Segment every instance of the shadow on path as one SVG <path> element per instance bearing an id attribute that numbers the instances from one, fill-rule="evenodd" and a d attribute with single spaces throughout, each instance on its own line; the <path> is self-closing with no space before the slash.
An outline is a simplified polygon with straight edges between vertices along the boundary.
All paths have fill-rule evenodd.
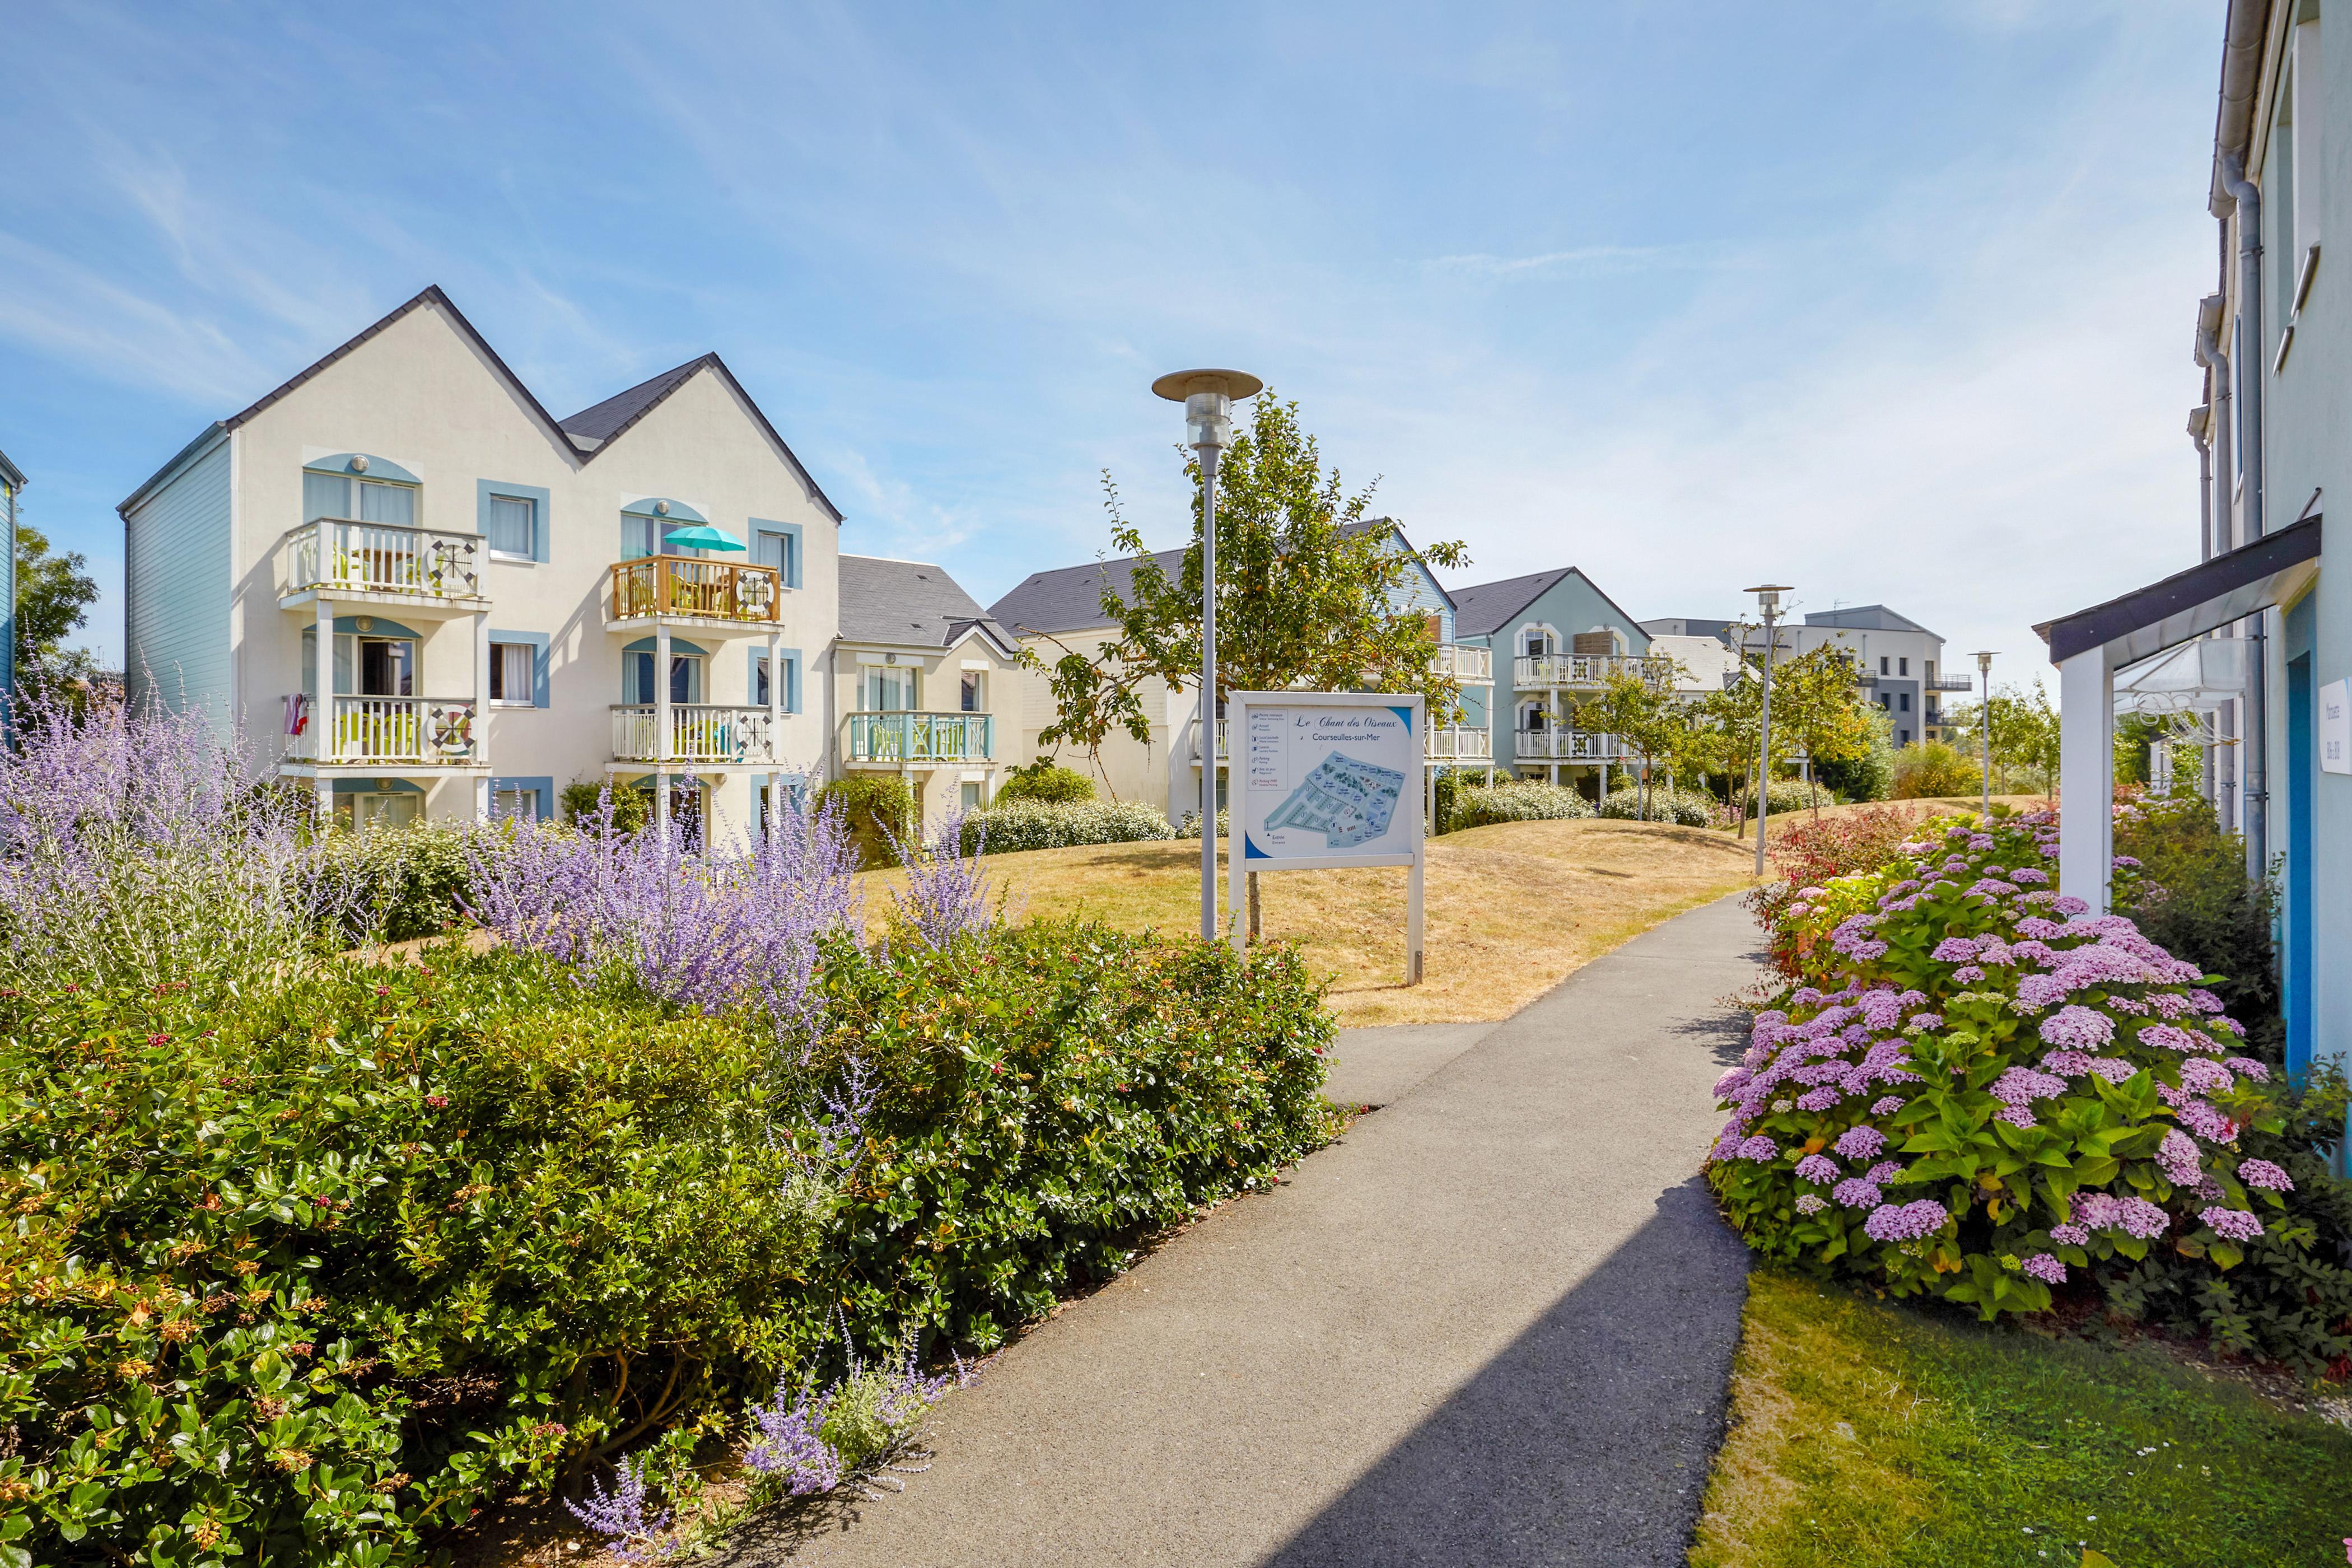
<path id="1" fill-rule="evenodd" d="M 1659 1194 L 1654 1216 L 1268 1560 L 1269 1568 L 1385 1568 L 1389 1565 L 1670 1565 L 1683 1563 L 1696 1521 L 1707 1464 L 1722 1436 L 1748 1254 L 1721 1220 L 1703 1183 L 1696 1178 Z"/>

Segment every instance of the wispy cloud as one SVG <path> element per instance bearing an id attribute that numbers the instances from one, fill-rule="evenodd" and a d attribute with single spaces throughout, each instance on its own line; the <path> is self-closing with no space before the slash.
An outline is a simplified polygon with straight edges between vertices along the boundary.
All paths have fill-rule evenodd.
<path id="1" fill-rule="evenodd" d="M 1595 245 L 1529 256 L 1511 257 L 1479 254 L 1438 257 L 1423 264 L 1432 271 L 1507 280 L 1538 280 L 1556 277 L 1582 276 L 1668 268 L 1701 268 L 1741 265 L 1713 247 Z"/>

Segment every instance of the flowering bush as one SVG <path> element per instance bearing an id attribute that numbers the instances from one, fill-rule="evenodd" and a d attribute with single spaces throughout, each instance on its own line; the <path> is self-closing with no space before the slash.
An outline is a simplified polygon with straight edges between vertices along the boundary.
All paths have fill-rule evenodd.
<path id="1" fill-rule="evenodd" d="M 1712 797 L 1698 792 L 1675 790 L 1654 780 L 1648 793 L 1646 820 L 1701 827 L 1713 826 L 1719 808 Z M 1638 780 L 1623 775 L 1614 790 L 1599 806 L 1597 816 L 1609 819 L 1643 819 L 1643 805 Z"/>
<path id="2" fill-rule="evenodd" d="M 1833 927 L 1836 920 L 1867 907 L 1875 897 L 1875 888 L 1859 882 L 1825 905 L 1826 886 L 1840 878 L 1873 872 L 1896 857 L 1899 846 L 1919 823 L 1921 809 L 1875 805 L 1837 816 L 1803 820 L 1772 837 L 1769 851 L 1779 879 L 1762 883 L 1743 897 L 1746 904 L 1768 933 L 1775 963 L 1791 979 L 1800 975 L 1801 940 Z M 1803 889 L 1814 920 L 1802 927 L 1783 921 L 1783 916 Z"/>
<path id="3" fill-rule="evenodd" d="M 1593 806 L 1573 789 L 1532 780 L 1501 782 L 1492 786 L 1465 785 L 1458 789 L 1448 824 L 1450 831 L 1510 821 L 1585 819 L 1596 816 Z"/>
<path id="4" fill-rule="evenodd" d="M 1744 1237 L 1767 1254 L 1863 1276 L 1902 1294 L 1925 1292 L 1975 1306 L 1983 1315 L 2046 1310 L 2072 1269 L 2098 1277 L 2125 1271 L 2160 1247 L 2226 1271 L 2284 1214 L 2284 1171 L 2242 1146 L 2249 1131 L 2279 1132 L 2286 1117 L 2265 1063 L 2242 1054 L 2242 1034 L 2192 966 L 2170 957 L 2121 917 L 2079 920 L 2086 906 L 2054 888 L 2055 822 L 2039 815 L 1988 821 L 1941 819 L 1925 826 L 1881 871 L 1801 891 L 1784 914 L 1798 928 L 1835 922 L 1800 965 L 1810 980 L 1757 1016 L 1748 1056 L 1718 1085 L 1731 1117 L 1709 1158 L 1709 1178 Z M 1861 890 L 1875 891 L 1864 909 L 1844 913 Z"/>
<path id="5" fill-rule="evenodd" d="M 1026 798 L 1004 801 L 964 817 L 961 831 L 965 853 L 981 853 L 983 833 L 986 853 L 1003 853 L 1075 846 L 1169 839 L 1177 837 L 1177 830 L 1159 809 L 1146 803 L 1085 800 L 1060 802 Z"/>

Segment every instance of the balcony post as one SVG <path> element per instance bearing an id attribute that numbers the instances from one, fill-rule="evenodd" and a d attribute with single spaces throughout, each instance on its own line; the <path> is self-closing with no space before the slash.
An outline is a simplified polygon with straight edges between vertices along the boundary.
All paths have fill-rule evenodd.
<path id="1" fill-rule="evenodd" d="M 477 610 L 472 616 L 475 673 L 475 708 L 471 721 L 469 762 L 479 763 L 487 762 L 490 706 L 490 649 L 487 610 Z M 489 776 L 484 773 L 476 778 L 474 812 L 477 822 L 488 823 L 491 814 L 491 787 Z"/>
<path id="2" fill-rule="evenodd" d="M 779 759 L 784 692 L 783 686 L 784 674 L 781 666 L 781 630 L 772 626 L 768 636 L 767 662 L 769 690 L 769 721 L 768 742 L 771 768 L 767 775 L 768 806 L 768 833 L 771 843 L 774 842 L 779 831 L 782 805 L 780 794 L 781 774 L 772 764 Z M 781 608 L 781 587 L 777 592 L 779 612 Z"/>
<path id="3" fill-rule="evenodd" d="M 313 720 L 318 728 L 314 747 L 314 757 L 321 766 L 333 760 L 338 725 L 333 679 L 334 658 L 334 616 L 332 604 L 321 588 L 315 599 L 314 689 L 317 694 Z"/>
<path id="4" fill-rule="evenodd" d="M 667 765 L 672 752 L 671 659 L 671 638 L 667 622 L 657 621 L 656 631 L 656 821 L 658 838 L 666 844 L 669 834 L 669 776 Z M 657 558 L 656 574 L 660 574 L 667 558 Z"/>

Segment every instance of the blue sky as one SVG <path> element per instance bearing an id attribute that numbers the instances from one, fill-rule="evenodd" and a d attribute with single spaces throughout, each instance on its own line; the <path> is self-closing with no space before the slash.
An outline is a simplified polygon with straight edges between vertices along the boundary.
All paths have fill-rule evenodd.
<path id="1" fill-rule="evenodd" d="M 1147 392 L 1162 370 L 1232 363 L 1299 401 L 1327 455 L 1420 538 L 1467 541 L 1474 581 L 1580 564 L 1637 616 L 1734 614 L 1742 585 L 1779 578 L 1807 609 L 1883 599 L 2016 675 L 2047 670 L 2029 626 L 2194 561 L 2192 310 L 2215 278 L 2214 228 L 2202 209 L 2220 48 L 2221 0 L 1696 0 L 1675 5 L 972 6 L 18 5 L 10 7 L 11 87 L 0 109 L 0 445 L 30 476 L 29 519 L 89 558 L 106 593 L 85 640 L 121 656 L 119 500 L 208 421 L 237 409 L 429 282 L 442 284 L 548 405 L 563 414 L 707 349 L 718 349 L 845 511 L 848 549 L 942 561 L 985 603 L 1032 570 L 1087 560 L 1108 544 L 1097 475 L 1108 467 L 1155 542 L 1181 538 L 1180 415 Z"/>

